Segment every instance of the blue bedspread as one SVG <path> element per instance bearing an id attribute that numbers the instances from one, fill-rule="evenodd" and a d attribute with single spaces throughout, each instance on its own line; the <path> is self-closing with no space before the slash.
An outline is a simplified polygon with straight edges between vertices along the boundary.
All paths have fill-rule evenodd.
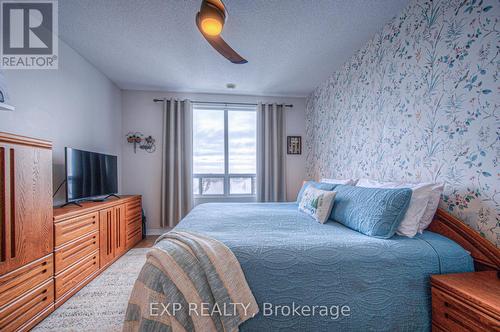
<path id="1" fill-rule="evenodd" d="M 473 263 L 469 254 L 453 241 L 432 232 L 427 232 L 412 239 L 398 236 L 387 240 L 369 237 L 331 221 L 321 225 L 298 210 L 296 203 L 240 204 L 205 204 L 197 207 L 174 229 L 195 232 L 220 240 L 231 249 L 239 261 L 249 285 L 261 310 L 258 315 L 241 325 L 241 331 L 370 331 L 428 331 L 431 326 L 431 311 L 429 275 L 436 274 L 473 271 Z M 264 315 L 263 309 L 264 303 L 274 312 L 277 305 L 293 306 L 326 306 L 334 309 L 327 315 L 299 315 L 278 311 L 278 315 Z M 350 314 L 336 318 L 335 307 L 349 306 Z"/>

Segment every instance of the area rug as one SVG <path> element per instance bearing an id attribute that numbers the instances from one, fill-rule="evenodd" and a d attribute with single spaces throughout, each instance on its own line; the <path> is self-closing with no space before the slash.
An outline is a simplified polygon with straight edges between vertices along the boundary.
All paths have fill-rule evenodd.
<path id="1" fill-rule="evenodd" d="M 147 248 L 132 249 L 123 256 L 66 302 L 53 313 L 33 329 L 33 331 L 121 331 L 125 312 L 131 290 L 138 275 L 146 259 Z"/>

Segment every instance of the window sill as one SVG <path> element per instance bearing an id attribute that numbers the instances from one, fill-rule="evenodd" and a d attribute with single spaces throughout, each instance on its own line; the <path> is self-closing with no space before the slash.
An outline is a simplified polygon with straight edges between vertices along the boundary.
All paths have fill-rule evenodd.
<path id="1" fill-rule="evenodd" d="M 206 198 L 213 199 L 229 199 L 248 198 L 255 198 L 256 200 L 256 195 L 233 195 L 229 196 L 217 195 L 196 195 L 195 194 L 194 199 L 202 199 Z"/>
<path id="2" fill-rule="evenodd" d="M 257 198 L 255 195 L 229 196 L 217 196 L 213 195 L 215 196 L 196 196 L 194 197 L 194 201 L 195 205 L 206 203 L 246 203 L 257 202 Z"/>

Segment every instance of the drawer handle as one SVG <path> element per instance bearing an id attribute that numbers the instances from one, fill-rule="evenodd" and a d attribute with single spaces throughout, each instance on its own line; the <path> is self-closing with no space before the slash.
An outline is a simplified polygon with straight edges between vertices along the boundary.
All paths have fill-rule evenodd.
<path id="1" fill-rule="evenodd" d="M 10 212 L 10 241 L 11 249 L 10 257 L 15 259 L 16 255 L 16 242 L 15 244 L 16 237 L 16 233 L 15 235 L 16 229 L 16 218 L 15 191 L 16 186 L 15 181 L 15 152 L 12 147 L 10 150 L 10 197 L 11 197 L 10 201 L 11 205 Z"/>
<path id="2" fill-rule="evenodd" d="M 7 217 L 6 208 L 4 208 L 0 216 L 0 228 L 1 226 L 0 235 L 0 262 L 5 261 L 7 257 L 6 252 L 7 249 L 6 244 L 6 237 Z M 3 208 L 6 207 L 5 182 L 6 177 L 5 172 L 5 148 L 0 147 L 0 195 Z"/>
<path id="3" fill-rule="evenodd" d="M 445 313 L 445 317 L 455 322 L 456 320 L 457 319 L 452 316 L 458 317 L 462 317 L 469 320 L 475 321 L 475 320 L 474 316 L 470 314 L 470 313 L 463 310 L 460 310 L 460 308 L 453 304 L 445 300 L 444 299 L 443 304 L 449 310 Z M 457 322 L 455 323 L 462 325 L 463 325 L 463 323 Z"/>
<path id="4" fill-rule="evenodd" d="M 47 269 L 44 269 L 44 271 L 43 269 L 41 273 L 43 274 L 47 272 Z"/>
<path id="5" fill-rule="evenodd" d="M 44 297 L 42 300 L 42 302 L 47 300 L 47 297 Z"/>
<path id="6" fill-rule="evenodd" d="M 47 292 L 47 290 L 45 288 L 42 292 L 42 294 L 48 293 Z"/>
<path id="7" fill-rule="evenodd" d="M 446 319 L 447 319 L 464 328 L 468 330 L 471 330 L 471 326 L 468 325 L 463 322 L 463 321 L 456 318 L 452 315 L 448 313 L 445 313 L 444 315 Z"/>
<path id="8" fill-rule="evenodd" d="M 450 320 L 461 326 L 464 326 L 462 322 L 459 321 L 450 315 L 451 314 L 445 313 L 445 318 Z"/>

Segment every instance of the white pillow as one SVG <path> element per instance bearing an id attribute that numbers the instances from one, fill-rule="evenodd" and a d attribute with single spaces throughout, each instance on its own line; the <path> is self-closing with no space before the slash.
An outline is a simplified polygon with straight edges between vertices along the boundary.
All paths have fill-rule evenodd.
<path id="1" fill-rule="evenodd" d="M 425 212 L 431 195 L 432 189 L 435 184 L 431 183 L 415 183 L 393 182 L 381 182 L 369 179 L 360 179 L 357 184 L 357 186 L 372 188 L 408 188 L 412 189 L 412 195 L 408 209 L 396 232 L 397 234 L 409 237 L 414 237 L 417 233 L 419 229 L 421 219 Z"/>
<path id="2" fill-rule="evenodd" d="M 420 221 L 419 229 L 418 230 L 420 234 L 429 226 L 432 221 L 438 207 L 441 196 L 444 189 L 444 183 L 438 183 L 433 186 L 431 192 L 427 207 Z"/>
<path id="3" fill-rule="evenodd" d="M 332 179 L 325 178 L 321 179 L 321 182 L 325 183 L 345 185 L 350 185 L 355 186 L 358 180 L 359 179 Z"/>
<path id="4" fill-rule="evenodd" d="M 302 198 L 299 204 L 299 210 L 300 210 L 313 217 L 317 221 L 321 223 L 325 223 L 329 218 L 334 201 L 336 192 L 332 191 L 327 191 L 315 188 L 314 186 L 308 186 L 305 190 L 303 194 Z"/>

